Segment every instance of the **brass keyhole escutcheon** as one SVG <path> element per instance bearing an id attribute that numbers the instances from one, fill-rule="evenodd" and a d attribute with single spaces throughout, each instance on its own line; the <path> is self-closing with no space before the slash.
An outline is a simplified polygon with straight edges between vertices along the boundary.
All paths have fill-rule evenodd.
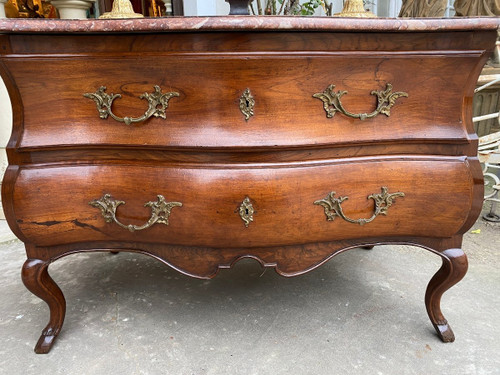
<path id="1" fill-rule="evenodd" d="M 255 211 L 249 197 L 246 197 L 241 204 L 239 210 L 239 214 L 241 218 L 244 223 L 245 227 L 249 227 L 250 223 L 254 221 L 253 215 Z"/>
<path id="2" fill-rule="evenodd" d="M 240 98 L 240 102 L 239 104 L 240 110 L 245 117 L 246 122 L 247 121 L 251 118 L 250 117 L 254 116 L 254 112 L 255 100 L 251 93 L 250 89 L 247 88 L 244 92 Z"/>

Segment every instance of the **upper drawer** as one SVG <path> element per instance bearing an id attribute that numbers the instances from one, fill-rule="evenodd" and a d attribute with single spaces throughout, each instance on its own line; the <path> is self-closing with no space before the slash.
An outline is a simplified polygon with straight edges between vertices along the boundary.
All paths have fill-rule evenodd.
<path id="1" fill-rule="evenodd" d="M 345 52 L 220 53 L 204 54 L 200 53 L 126 54 L 122 57 L 104 56 L 60 56 L 53 58 L 34 56 L 7 57 L 4 61 L 19 91 L 22 102 L 24 129 L 18 146 L 26 148 L 49 147 L 64 145 L 131 145 L 167 148 L 288 147 L 373 142 L 398 142 L 432 140 L 464 143 L 468 140 L 462 104 L 469 88 L 469 72 L 473 70 L 480 54 L 448 51 L 439 54 L 427 52 L 367 52 Z M 107 93 L 122 94 L 113 102 L 112 111 L 119 117 L 139 117 L 147 111 L 149 102 L 138 98 L 143 93 L 152 93 L 155 84 L 165 92 L 175 92 L 179 95 L 170 99 L 165 119 L 153 117 L 138 124 L 126 125 L 111 118 L 101 120 L 93 100 L 84 97 L 84 93 L 95 93 L 102 85 L 107 87 Z M 397 99 L 390 110 L 390 118 L 383 113 L 363 121 L 338 112 L 328 119 L 322 100 L 312 95 L 324 92 L 331 85 L 335 85 L 334 91 L 348 91 L 338 100 L 346 111 L 357 114 L 372 112 L 377 106 L 377 98 L 371 92 L 385 89 L 391 83 L 394 92 L 406 92 L 408 96 Z M 247 88 L 255 100 L 252 117 L 247 121 L 240 109 L 240 99 Z"/>

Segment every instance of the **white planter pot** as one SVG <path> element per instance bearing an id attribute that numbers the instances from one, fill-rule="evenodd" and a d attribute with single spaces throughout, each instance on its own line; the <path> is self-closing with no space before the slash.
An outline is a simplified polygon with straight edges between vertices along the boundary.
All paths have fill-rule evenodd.
<path id="1" fill-rule="evenodd" d="M 162 0 L 165 5 L 166 10 L 166 14 L 168 15 L 173 14 L 172 1 L 173 0 Z"/>
<path id="2" fill-rule="evenodd" d="M 4 4 L 8 1 L 6 0 L 0 0 L 0 18 L 6 18 Z"/>
<path id="3" fill-rule="evenodd" d="M 93 4 L 97 0 L 52 0 L 51 4 L 56 7 L 59 12 L 61 19 L 87 19 L 87 11 Z"/>

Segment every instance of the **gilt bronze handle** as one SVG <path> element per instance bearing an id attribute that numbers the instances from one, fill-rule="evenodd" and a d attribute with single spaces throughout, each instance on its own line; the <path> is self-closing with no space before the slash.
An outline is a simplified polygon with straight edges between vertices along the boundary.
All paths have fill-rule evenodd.
<path id="1" fill-rule="evenodd" d="M 395 198 L 405 196 L 404 192 L 399 192 L 388 194 L 388 187 L 381 187 L 382 193 L 369 195 L 367 199 L 373 199 L 375 204 L 374 213 L 369 219 L 351 219 L 345 215 L 341 206 L 342 202 L 348 199 L 348 197 L 343 197 L 335 198 L 335 192 L 330 192 L 325 199 L 315 201 L 314 204 L 322 206 L 328 221 L 333 221 L 338 216 L 348 222 L 356 224 L 363 225 L 372 222 L 378 215 L 387 215 L 388 210 L 392 205 Z"/>
<path id="2" fill-rule="evenodd" d="M 160 86 L 154 85 L 154 93 L 145 93 L 139 96 L 140 99 L 145 99 L 149 102 L 149 107 L 143 115 L 137 118 L 127 117 L 122 118 L 117 116 L 113 113 L 111 108 L 114 100 L 117 98 L 121 98 L 121 94 L 106 94 L 106 86 L 102 86 L 94 93 L 85 93 L 83 96 L 95 101 L 99 115 L 101 119 L 107 119 L 109 115 L 115 120 L 129 125 L 135 123 L 143 122 L 153 116 L 166 119 L 166 110 L 169 104 L 169 100 L 173 97 L 179 97 L 180 93 L 174 92 L 162 93 Z"/>
<path id="3" fill-rule="evenodd" d="M 129 225 L 121 224 L 116 217 L 116 213 L 118 206 L 125 204 L 125 202 L 112 199 L 110 194 L 105 194 L 102 198 L 89 202 L 90 205 L 100 209 L 105 220 L 108 223 L 114 222 L 123 228 L 133 232 L 146 229 L 157 223 L 169 225 L 169 218 L 173 207 L 182 207 L 182 203 L 178 202 L 167 202 L 163 195 L 157 195 L 157 202 L 147 202 L 143 207 L 150 207 L 152 212 L 151 217 L 144 225 L 138 226 L 130 224 Z"/>
<path id="4" fill-rule="evenodd" d="M 323 92 L 314 94 L 313 97 L 322 100 L 324 105 L 324 109 L 327 115 L 327 118 L 334 118 L 335 113 L 339 112 L 349 117 L 363 120 L 375 117 L 380 114 L 383 114 L 389 117 L 391 107 L 395 104 L 396 100 L 402 97 L 408 97 L 407 92 L 392 92 L 392 85 L 388 82 L 385 90 L 379 91 L 375 90 L 370 93 L 377 97 L 377 107 L 373 112 L 357 114 L 350 112 L 344 108 L 341 101 L 341 97 L 347 93 L 347 91 L 334 91 L 335 85 L 331 85 Z"/>

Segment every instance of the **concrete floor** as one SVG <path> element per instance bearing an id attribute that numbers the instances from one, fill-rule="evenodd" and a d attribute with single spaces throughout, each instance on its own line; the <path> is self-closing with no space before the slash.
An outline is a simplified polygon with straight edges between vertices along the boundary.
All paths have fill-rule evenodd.
<path id="1" fill-rule="evenodd" d="M 500 225 L 479 220 L 473 229 L 482 229 L 480 234 L 467 233 L 463 246 L 469 257 L 470 267 L 466 278 L 446 293 L 442 301 L 442 309 L 458 337 L 455 343 L 443 344 L 437 338 L 426 314 L 423 297 L 427 283 L 440 265 L 440 258 L 422 249 L 403 246 L 381 246 L 369 251 L 358 249 L 338 256 L 320 268 L 304 276 L 286 279 L 269 270 L 263 273 L 256 261 L 245 260 L 208 282 L 185 277 L 149 257 L 124 253 L 117 255 L 102 253 L 73 255 L 51 265 L 51 274 L 65 292 L 68 308 L 64 327 L 53 350 L 47 355 L 34 355 L 33 348 L 48 319 L 48 310 L 45 304 L 25 289 L 20 278 L 20 270 L 25 258 L 23 244 L 16 239 L 0 244 L 0 331 L 3 341 L 0 347 L 0 374 L 171 374 L 175 375 L 356 374 L 479 374 L 500 374 L 500 295 Z"/>

